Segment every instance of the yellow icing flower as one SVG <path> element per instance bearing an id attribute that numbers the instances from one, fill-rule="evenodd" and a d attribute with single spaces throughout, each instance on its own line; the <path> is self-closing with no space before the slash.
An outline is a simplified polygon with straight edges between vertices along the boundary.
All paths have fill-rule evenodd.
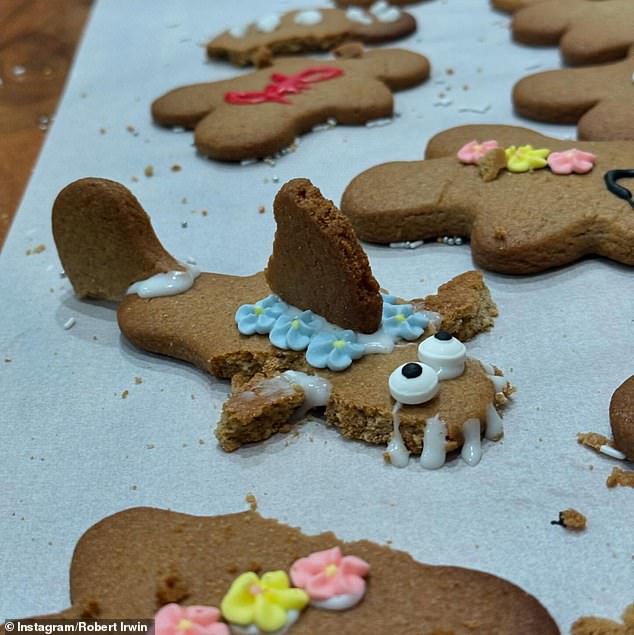
<path id="1" fill-rule="evenodd" d="M 289 617 L 289 611 L 300 611 L 306 606 L 309 600 L 307 593 L 300 589 L 290 587 L 288 575 L 283 571 L 266 572 L 260 579 L 254 572 L 248 572 L 240 575 L 233 583 L 221 603 L 221 611 L 224 618 L 229 622 L 242 626 L 254 624 L 262 631 L 269 633 L 280 629 L 287 624 Z"/>
<path id="2" fill-rule="evenodd" d="M 519 173 L 546 167 L 547 163 L 547 158 L 550 153 L 550 149 L 535 149 L 530 145 L 526 145 L 521 147 L 511 146 L 505 149 L 507 161 L 507 169 L 512 172 Z"/>

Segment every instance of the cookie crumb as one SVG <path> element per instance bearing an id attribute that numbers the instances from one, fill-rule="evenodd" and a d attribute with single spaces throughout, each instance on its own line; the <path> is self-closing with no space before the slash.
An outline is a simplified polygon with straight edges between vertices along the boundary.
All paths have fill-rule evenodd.
<path id="1" fill-rule="evenodd" d="M 171 166 L 170 169 L 173 172 L 179 172 L 183 169 L 182 168 L 179 164 L 175 164 Z"/>
<path id="2" fill-rule="evenodd" d="M 257 500 L 255 495 L 249 492 L 250 493 L 247 493 L 245 497 L 245 501 L 249 504 L 249 507 L 251 511 L 257 511 L 258 506 L 257 504 Z"/>
<path id="3" fill-rule="evenodd" d="M 577 433 L 577 442 L 607 456 L 618 459 L 626 459 L 625 455 L 614 446 L 614 441 L 601 434 L 593 432 L 589 432 L 585 433 Z"/>
<path id="4" fill-rule="evenodd" d="M 483 181 L 488 182 L 495 180 L 501 171 L 506 168 L 507 161 L 504 149 L 500 148 L 495 148 L 484 155 L 478 163 L 479 174 Z"/>
<path id="5" fill-rule="evenodd" d="M 188 199 L 186 197 L 182 197 L 181 202 L 181 204 L 186 204 L 188 203 Z"/>
<path id="6" fill-rule="evenodd" d="M 107 133 L 107 129 L 105 128 L 100 128 L 99 131 L 101 135 L 105 135 Z"/>
<path id="7" fill-rule="evenodd" d="M 260 205 L 258 208 L 258 212 L 261 214 L 264 214 L 266 210 L 265 206 L 264 205 Z"/>
<path id="8" fill-rule="evenodd" d="M 128 395 L 129 395 L 129 391 L 127 389 L 123 391 L 122 391 L 121 395 L 121 399 L 127 399 Z"/>
<path id="9" fill-rule="evenodd" d="M 136 485 L 131 485 L 130 488 L 131 491 L 136 491 L 138 488 L 138 486 Z"/>
<path id="10" fill-rule="evenodd" d="M 154 169 L 152 165 L 150 164 L 149 164 L 145 167 L 144 172 L 145 176 L 149 178 L 149 177 L 153 177 L 155 173 L 154 174 Z"/>
<path id="11" fill-rule="evenodd" d="M 127 131 L 134 136 L 138 136 L 139 133 L 134 126 L 130 125 L 127 125 L 126 128 Z"/>
<path id="12" fill-rule="evenodd" d="M 135 385 L 138 385 L 143 383 L 143 379 L 140 377 L 136 376 L 135 375 L 134 380 Z"/>
<path id="13" fill-rule="evenodd" d="M 445 72 L 446 72 L 446 74 L 450 76 L 454 75 L 455 72 L 453 68 L 452 67 L 448 67 Z"/>
<path id="14" fill-rule="evenodd" d="M 634 631 L 634 602 L 626 608 L 623 614 L 623 625 L 608 619 L 593 617 L 583 617 L 575 621 L 571 628 L 571 635 L 631 635 Z"/>
<path id="15" fill-rule="evenodd" d="M 494 238 L 498 240 L 506 240 L 507 233 L 505 229 L 499 226 L 495 228 L 494 233 Z"/>
<path id="16" fill-rule="evenodd" d="M 559 512 L 559 521 L 551 521 L 551 525 L 559 525 L 567 529 L 577 531 L 581 531 L 585 529 L 587 525 L 587 518 L 582 514 L 576 510 L 572 509 L 569 509 Z"/>
<path id="17" fill-rule="evenodd" d="M 634 488 L 634 471 L 630 470 L 625 470 L 615 467 L 613 469 L 606 482 L 607 488 L 613 488 L 617 486 L 632 487 Z"/>
<path id="18" fill-rule="evenodd" d="M 207 209 L 203 209 L 202 211 L 201 209 L 201 214 L 203 217 L 207 217 L 208 215 L 208 211 Z"/>
<path id="19" fill-rule="evenodd" d="M 46 246 L 43 244 L 38 244 L 34 248 L 26 250 L 26 255 L 28 256 L 36 254 L 39 254 L 46 250 Z"/>

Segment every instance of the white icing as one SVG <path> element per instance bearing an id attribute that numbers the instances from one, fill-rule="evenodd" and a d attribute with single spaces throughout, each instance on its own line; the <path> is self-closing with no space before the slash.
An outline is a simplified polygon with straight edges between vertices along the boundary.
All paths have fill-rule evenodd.
<path id="1" fill-rule="evenodd" d="M 616 459 L 623 460 L 626 458 L 626 455 L 617 449 L 611 446 L 607 445 L 601 445 L 599 448 L 599 452 Z"/>
<path id="2" fill-rule="evenodd" d="M 388 334 L 382 326 L 379 330 L 372 334 L 358 334 L 358 342 L 364 344 L 366 354 L 390 354 L 394 349 L 395 343 L 402 338 Z"/>
<path id="3" fill-rule="evenodd" d="M 412 364 L 419 367 L 422 373 L 416 377 L 409 378 L 404 375 L 402 371 L 407 364 L 403 364 L 393 371 L 389 378 L 388 383 L 391 396 L 397 401 L 409 405 L 415 405 L 424 403 L 432 399 L 437 393 L 439 389 L 439 381 L 435 370 L 425 364 L 413 362 Z"/>
<path id="4" fill-rule="evenodd" d="M 494 385 L 496 393 L 503 392 L 506 388 L 508 384 L 507 380 L 503 376 L 497 375 L 488 375 L 488 377 Z"/>
<path id="5" fill-rule="evenodd" d="M 246 34 L 249 26 L 236 26 L 228 29 L 228 34 L 237 39 L 243 38 Z"/>
<path id="6" fill-rule="evenodd" d="M 481 437 L 480 422 L 477 418 L 473 418 L 466 421 L 463 425 L 463 430 L 464 440 L 461 452 L 461 456 L 466 463 L 471 466 L 475 466 L 480 462 L 482 454 L 481 443 Z"/>
<path id="7" fill-rule="evenodd" d="M 400 431 L 400 416 L 399 412 L 401 407 L 401 403 L 397 401 L 392 411 L 393 423 L 393 431 L 387 447 L 387 454 L 389 455 L 391 465 L 401 468 L 406 467 L 409 461 L 409 453 L 402 438 Z"/>
<path id="8" fill-rule="evenodd" d="M 327 405 L 330 397 L 332 387 L 330 382 L 326 379 L 316 375 L 311 375 L 297 371 L 288 370 L 281 375 L 286 383 L 297 385 L 303 389 L 304 395 L 304 402 L 303 406 L 306 412 L 311 409 L 317 407 L 323 407 Z"/>
<path id="9" fill-rule="evenodd" d="M 491 403 L 487 406 L 485 436 L 488 440 L 498 441 L 503 435 L 503 422 L 493 403 Z"/>
<path id="10" fill-rule="evenodd" d="M 298 383 L 296 382 L 291 382 L 282 376 L 278 376 L 266 379 L 259 382 L 258 389 L 259 394 L 264 396 L 281 395 L 292 395 L 294 391 L 290 383 Z M 244 393 L 239 393 L 242 398 L 251 391 L 245 391 Z M 252 397 L 244 397 L 248 400 Z"/>
<path id="11" fill-rule="evenodd" d="M 373 21 L 371 16 L 367 12 L 362 9 L 358 7 L 349 7 L 346 11 L 346 16 L 348 20 L 354 22 L 365 25 L 370 25 Z"/>
<path id="12" fill-rule="evenodd" d="M 454 337 L 448 340 L 441 340 L 435 335 L 424 340 L 418 347 L 418 359 L 436 370 L 440 380 L 453 379 L 459 377 L 464 371 L 464 366 L 466 358 L 466 347 L 458 340 Z"/>
<path id="13" fill-rule="evenodd" d="M 185 292 L 191 288 L 200 271 L 196 266 L 184 264 L 186 271 L 172 271 L 165 273 L 156 274 L 145 280 L 135 282 L 127 289 L 127 294 L 136 294 L 142 298 L 150 298 L 176 295 Z"/>
<path id="14" fill-rule="evenodd" d="M 426 420 L 423 443 L 423 449 L 420 460 L 421 466 L 426 469 L 437 469 L 443 466 L 445 462 L 446 454 L 445 442 L 447 430 L 446 426 L 437 415 Z"/>
<path id="15" fill-rule="evenodd" d="M 370 12 L 379 22 L 386 23 L 396 22 L 401 16 L 401 12 L 398 8 L 391 6 L 384 0 L 380 0 L 372 5 L 370 9 Z"/>
<path id="16" fill-rule="evenodd" d="M 484 371 L 487 375 L 495 375 L 495 370 L 493 366 L 492 365 L 485 362 L 480 361 L 480 363 Z"/>
<path id="17" fill-rule="evenodd" d="M 357 594 L 348 594 L 338 595 L 323 601 L 319 601 L 311 600 L 311 606 L 322 609 L 338 611 L 350 609 L 358 604 L 363 597 L 365 593 L 363 592 Z"/>
<path id="18" fill-rule="evenodd" d="M 270 33 L 276 30 L 280 26 L 281 20 L 279 14 L 275 13 L 274 14 L 270 14 L 259 19 L 255 23 L 256 29 L 261 32 L 266 33 Z"/>
<path id="19" fill-rule="evenodd" d="M 285 635 L 289 629 L 297 620 L 300 614 L 299 611 L 291 609 L 287 613 L 287 622 L 282 628 L 271 632 L 265 632 L 260 629 L 254 624 L 243 626 L 230 623 L 229 628 L 234 635 Z"/>
<path id="20" fill-rule="evenodd" d="M 321 11 L 317 10 L 305 10 L 297 13 L 294 18 L 294 22 L 299 25 L 310 26 L 318 24 L 322 22 L 323 18 Z"/>

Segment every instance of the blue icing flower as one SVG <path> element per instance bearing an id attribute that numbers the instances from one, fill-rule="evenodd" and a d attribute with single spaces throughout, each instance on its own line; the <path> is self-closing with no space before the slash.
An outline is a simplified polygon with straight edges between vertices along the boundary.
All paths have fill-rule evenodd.
<path id="1" fill-rule="evenodd" d="M 411 304 L 384 304 L 383 309 L 383 318 L 382 325 L 386 333 L 410 341 L 418 339 L 422 334 L 429 323 L 429 319 L 421 313 L 415 312 Z"/>
<path id="2" fill-rule="evenodd" d="M 245 335 L 262 334 L 269 333 L 273 327 L 277 319 L 285 310 L 288 306 L 277 296 L 272 294 L 254 304 L 247 304 L 240 306 L 236 312 L 235 317 L 239 332 Z"/>
<path id="3" fill-rule="evenodd" d="M 295 314 L 283 314 L 278 317 L 269 335 L 269 339 L 274 346 L 278 348 L 299 351 L 306 349 L 313 335 L 323 326 L 324 320 L 308 310 Z"/>
<path id="4" fill-rule="evenodd" d="M 365 346 L 357 342 L 357 335 L 350 330 L 321 332 L 314 336 L 310 342 L 306 354 L 306 359 L 310 365 L 316 368 L 328 368 L 334 371 L 340 371 L 350 366 L 353 360 L 361 358 L 365 351 Z"/>

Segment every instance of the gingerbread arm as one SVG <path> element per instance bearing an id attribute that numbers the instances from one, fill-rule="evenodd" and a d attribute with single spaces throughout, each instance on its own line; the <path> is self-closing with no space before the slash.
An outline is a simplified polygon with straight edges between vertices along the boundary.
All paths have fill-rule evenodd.
<path id="1" fill-rule="evenodd" d="M 531 45 L 556 45 L 570 24 L 578 4 L 577 0 L 558 0 L 557 2 L 539 3 L 535 6 L 528 6 L 521 8 L 514 13 L 512 20 L 511 27 L 514 39 L 519 42 Z"/>
<path id="2" fill-rule="evenodd" d="M 365 52 L 362 57 L 343 62 L 352 69 L 359 69 L 364 73 L 372 76 L 384 83 L 393 91 L 403 90 L 419 84 L 426 80 L 429 76 L 431 67 L 427 58 L 419 54 L 402 49 L 378 49 Z"/>

